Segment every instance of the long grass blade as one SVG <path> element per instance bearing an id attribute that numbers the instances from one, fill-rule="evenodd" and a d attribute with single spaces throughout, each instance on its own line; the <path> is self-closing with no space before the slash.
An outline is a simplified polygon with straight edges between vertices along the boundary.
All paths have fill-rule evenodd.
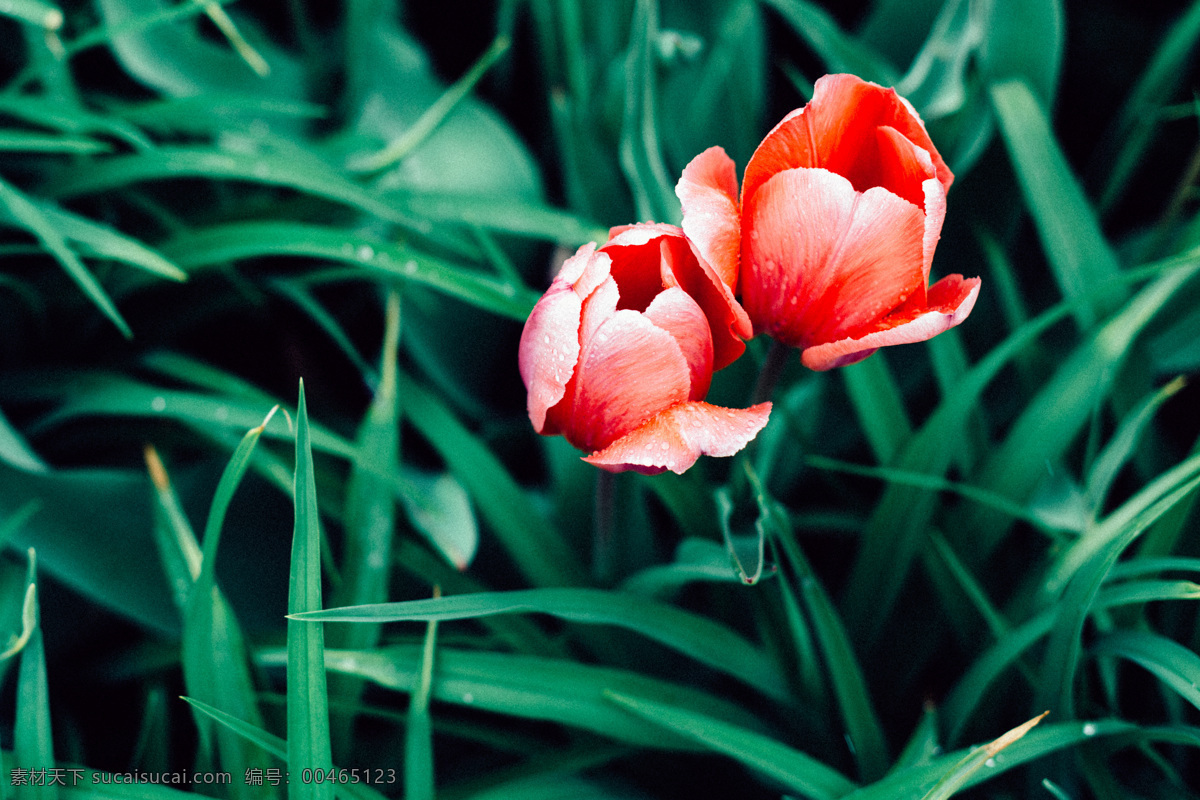
<path id="1" fill-rule="evenodd" d="M 13 738 L 13 755 L 16 766 L 31 770 L 54 770 L 55 761 L 50 711 L 50 700 L 44 646 L 37 599 L 36 556 L 31 547 L 27 554 L 29 560 L 25 609 L 26 624 L 32 623 L 30 632 L 21 651 L 16 686 L 16 717 Z M 15 797 L 36 800 L 56 800 L 59 794 L 56 786 L 49 782 L 31 783 L 16 788 Z"/>

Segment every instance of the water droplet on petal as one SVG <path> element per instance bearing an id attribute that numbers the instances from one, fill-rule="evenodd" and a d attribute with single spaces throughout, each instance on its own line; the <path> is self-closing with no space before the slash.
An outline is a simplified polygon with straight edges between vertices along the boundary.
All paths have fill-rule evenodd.
<path id="1" fill-rule="evenodd" d="M 544 343 L 548 345 L 550 344 L 551 340 L 549 335 L 545 335 L 544 338 Z"/>

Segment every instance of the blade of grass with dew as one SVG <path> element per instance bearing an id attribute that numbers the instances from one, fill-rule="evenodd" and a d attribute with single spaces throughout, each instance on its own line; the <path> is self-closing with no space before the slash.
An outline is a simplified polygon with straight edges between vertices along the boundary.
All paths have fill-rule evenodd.
<path id="1" fill-rule="evenodd" d="M 49 472 L 49 467 L 39 455 L 31 449 L 21 434 L 13 427 L 1 410 L 0 412 L 0 459 L 12 466 L 27 472 L 44 473 Z"/>
<path id="2" fill-rule="evenodd" d="M 1141 631 L 1117 631 L 1103 636 L 1091 646 L 1093 655 L 1117 656 L 1137 663 L 1153 674 L 1162 682 L 1194 706 L 1200 709 L 1200 656 L 1177 642 L 1157 634 Z"/>
<path id="3" fill-rule="evenodd" d="M 33 622 L 32 630 L 21 651 L 16 686 L 16 716 L 13 737 L 14 764 L 29 770 L 53 770 L 55 766 L 46 663 L 37 597 L 36 554 L 31 547 L 28 551 L 27 596 L 25 616 Z M 39 785 L 32 783 L 16 788 L 15 796 L 20 799 L 53 800 L 58 797 L 57 787 L 49 782 Z"/>
<path id="4" fill-rule="evenodd" d="M 307 621 L 380 623 L 385 622 L 466 619 L 512 613 L 545 613 L 565 620 L 595 625 L 614 625 L 638 633 L 736 678 L 777 700 L 788 701 L 789 692 L 783 677 L 765 653 L 731 629 L 706 617 L 636 595 L 597 589 L 564 589 L 560 588 L 491 592 L 449 596 L 434 600 L 422 600 L 330 609 L 292 616 Z"/>
<path id="5" fill-rule="evenodd" d="M 441 401 L 411 378 L 401 373 L 400 382 L 407 388 L 402 402 L 404 415 L 443 458 L 449 468 L 470 494 L 478 509 L 525 578 L 534 586 L 567 586 L 584 584 L 585 572 L 577 557 L 567 548 L 565 538 L 540 511 L 490 450 L 455 417 Z"/>
<path id="6" fill-rule="evenodd" d="M 67 243 L 62 232 L 47 219 L 36 202 L 0 178 L 0 208 L 6 209 L 12 219 L 36 237 L 62 267 L 67 274 L 100 311 L 109 319 L 126 338 L 132 338 L 132 331 L 104 289 Z"/>
<path id="7" fill-rule="evenodd" d="M 1103 235 L 1096 215 L 1058 145 L 1044 111 L 1028 86 L 1018 79 L 994 84 L 991 88 L 992 103 L 1022 191 L 1058 285 L 1066 298 L 1079 298 L 1090 288 L 1102 285 L 1120 271 L 1116 256 Z M 1076 319 L 1083 330 L 1120 305 L 1125 292 L 1114 286 L 1077 310 Z"/>
<path id="8" fill-rule="evenodd" d="M 299 776 L 304 769 L 328 771 L 332 766 L 325 667 L 323 625 L 309 625 L 289 618 L 287 625 L 287 721 L 288 741 L 287 762 L 289 771 Z M 296 434 L 295 523 L 289 583 L 288 614 L 319 610 L 321 605 L 320 532 L 308 415 L 302 380 L 299 391 Z M 288 795 L 291 800 L 328 800 L 332 795 L 332 784 L 307 782 L 290 782 Z"/>
<path id="9" fill-rule="evenodd" d="M 956 741 L 989 687 L 1008 666 L 1017 662 L 1020 656 L 1042 637 L 1049 633 L 1055 621 L 1053 609 L 1048 609 L 1012 629 L 974 661 L 947 695 L 941 707 L 948 742 Z M 1124 583 L 1104 588 L 1098 593 L 1094 605 L 1095 611 L 1158 601 L 1200 599 L 1200 585 L 1186 581 L 1165 581 L 1149 580 Z"/>
<path id="10" fill-rule="evenodd" d="M 41 27 L 47 30 L 55 30 L 60 29 L 64 21 L 63 13 L 54 5 L 43 0 L 11 0 L 0 11 L 0 15 L 6 16 Z"/>
<path id="11" fill-rule="evenodd" d="M 1200 262 L 1185 269 L 1165 275 L 1143 289 L 1070 355 L 1027 405 L 1003 442 L 991 452 L 980 469 L 977 485 L 1003 495 L 1022 503 L 1034 489 L 1047 462 L 1053 464 L 1059 460 L 1093 413 L 1097 397 L 1105 396 L 1133 343 L 1144 328 L 1184 284 L 1200 271 Z M 970 543 L 969 553 L 959 546 L 970 564 L 979 564 L 990 555 L 1011 527 L 1011 519 L 983 507 L 975 506 L 969 509 L 960 527 L 950 531 L 952 543 L 959 544 L 969 535 Z"/>
<path id="12" fill-rule="evenodd" d="M 4 650 L 0 655 L 0 660 L 7 660 L 19 654 L 26 646 L 39 626 L 39 611 L 37 601 L 36 583 L 27 583 L 22 605 L 21 618 L 21 630 L 19 634 L 11 637 Z"/>
<path id="13" fill-rule="evenodd" d="M 1065 574 L 1059 570 L 1059 580 L 1070 579 L 1055 606 L 1055 620 L 1042 661 L 1042 670 L 1038 687 L 1037 705 L 1049 708 L 1062 718 L 1071 719 L 1075 712 L 1075 679 L 1081 653 L 1083 628 L 1101 585 L 1118 558 L 1141 533 L 1167 510 L 1200 486 L 1200 474 L 1175 482 L 1175 488 L 1148 504 L 1143 497 L 1154 493 L 1144 490 L 1125 505 L 1134 507 L 1128 511 L 1116 510 L 1100 527 L 1102 532 L 1088 548 L 1078 568 Z M 1193 472 L 1200 472 L 1200 457 L 1196 457 L 1192 466 Z M 1053 578 L 1047 581 L 1047 590 L 1052 592 Z"/>
<path id="14" fill-rule="evenodd" d="M 901 395 L 885 360 L 879 359 L 880 353 L 876 353 L 875 357 L 846 368 L 841 371 L 855 413 L 878 462 L 882 464 L 890 464 L 912 433 L 912 426 L 905 411 Z"/>
<path id="15" fill-rule="evenodd" d="M 992 742 L 969 753 L 950 770 L 923 796 L 922 800 L 946 800 L 964 786 L 969 779 L 990 761 L 994 762 L 995 756 L 1012 744 L 1022 738 L 1050 712 L 1044 713 L 1007 732 Z"/>
<path id="16" fill-rule="evenodd" d="M 134 183 L 191 178 L 244 181 L 291 189 L 368 213 L 421 234 L 433 232 L 428 222 L 410 217 L 369 191 L 343 177 L 315 158 L 296 159 L 296 153 L 260 152 L 251 154 L 197 147 L 163 147 L 139 153 L 95 160 L 73 168 L 45 188 L 54 197 L 69 198 L 126 188 Z"/>
<path id="17" fill-rule="evenodd" d="M 611 702 L 634 715 L 694 741 L 708 749 L 729 756 L 794 791 L 814 800 L 832 800 L 846 795 L 858 787 L 850 779 L 816 759 L 763 734 L 747 730 L 696 712 L 690 708 L 610 691 L 604 695 Z"/>
<path id="18" fill-rule="evenodd" d="M 1153 419 L 1160 406 L 1184 387 L 1185 382 L 1182 376 L 1170 382 L 1140 402 L 1124 419 L 1094 462 L 1086 480 L 1085 494 L 1089 508 L 1093 510 L 1093 519 L 1101 513 L 1109 491 L 1119 472 L 1132 456 L 1144 430 Z"/>
<path id="19" fill-rule="evenodd" d="M 652 0 L 635 0 L 628 52 L 625 57 L 625 86 L 624 109 L 619 148 L 621 165 L 633 193 L 638 218 L 678 224 L 681 217 L 680 205 L 663 160 L 657 122 L 658 91 L 654 49 L 659 35 L 657 3 Z"/>
<path id="20" fill-rule="evenodd" d="M 435 653 L 438 622 L 432 619 L 428 623 L 422 651 L 420 675 L 410 697 L 405 735 L 404 784 L 404 795 L 407 800 L 432 800 L 435 796 L 434 763 L 431 719 L 429 707 L 435 667 Z M 434 598 L 439 597 L 440 591 L 435 586 Z"/>
<path id="21" fill-rule="evenodd" d="M 1099 206 L 1102 213 L 1107 213 L 1121 196 L 1154 138 L 1162 118 L 1161 111 L 1170 101 L 1200 40 L 1200 2 L 1196 2 L 1173 24 L 1168 26 L 1163 40 L 1127 98 L 1106 136 L 1108 157 L 1104 160 L 1107 170 L 1107 179 L 1100 196 Z"/>
<path id="22" fill-rule="evenodd" d="M 785 512 L 777 507 L 772 515 L 774 540 L 788 561 L 798 586 L 798 592 L 806 608 L 825 664 L 826 674 L 834 693 L 850 747 L 863 780 L 874 780 L 885 774 L 889 761 L 884 733 L 870 698 L 864 677 L 846 628 L 833 603 L 800 548 Z"/>
<path id="23" fill-rule="evenodd" d="M 392 568 L 392 540 L 395 534 L 395 498 L 387 477 L 398 469 L 400 442 L 399 419 L 400 413 L 397 363 L 401 321 L 401 296 L 394 290 L 388 293 L 384 315 L 384 333 L 379 366 L 380 379 L 373 399 L 359 426 L 357 440 L 358 458 L 352 463 L 344 508 L 344 549 L 341 561 L 342 581 L 334 592 L 332 604 L 338 606 L 383 602 L 387 599 L 390 572 Z M 327 631 L 328 646 L 346 649 L 370 649 L 379 642 L 381 626 L 337 626 Z M 354 705 L 361 698 L 362 682 L 335 675 L 329 686 L 331 698 Z M 338 716 L 333 740 L 340 747 L 352 741 L 354 714 Z"/>
<path id="24" fill-rule="evenodd" d="M 815 4 L 804 0 L 760 0 L 763 4 L 775 9 L 780 15 L 822 60 L 830 73 L 848 72 L 885 86 L 894 86 L 899 78 L 897 71 L 869 48 L 841 29 L 829 13 Z"/>
<path id="25" fill-rule="evenodd" d="M 111 148 L 107 143 L 83 137 L 45 134 L 13 129 L 0 129 L 0 152 L 52 154 L 91 155 L 109 152 Z"/>
<path id="26" fill-rule="evenodd" d="M 216 586 L 215 569 L 221 532 L 228 507 L 246 472 L 259 439 L 278 407 L 274 407 L 262 423 L 245 434 L 224 470 L 214 494 L 205 527 L 200 568 L 190 593 L 184 615 L 182 657 L 185 685 L 190 694 L 253 724 L 263 725 L 255 694 L 254 682 L 250 673 L 245 639 L 232 608 Z M 266 769 L 269 765 L 256 749 L 246 747 L 241 739 L 222 729 L 217 731 L 216 742 L 222 768 L 236 775 L 244 775 L 255 769 Z M 231 794 L 234 798 L 267 798 L 276 796 L 270 785 L 255 786 L 243 781 L 232 785 Z M 211 735 L 206 725 L 200 728 L 206 739 Z"/>
<path id="27" fill-rule="evenodd" d="M 45 429 L 82 416 L 127 416 L 171 419 L 193 426 L 216 426 L 243 430 L 257 426 L 270 406 L 264 407 L 255 402 L 146 385 L 125 378 L 95 375 L 82 380 L 77 378 L 66 402 L 53 412 L 43 417 L 38 426 Z M 353 443 L 319 425 L 310 424 L 310 438 L 314 449 L 351 460 L 357 455 Z M 293 437 L 284 418 L 273 418 L 265 430 L 265 436 L 289 440 Z"/>
<path id="28" fill-rule="evenodd" d="M 502 35 L 496 38 L 488 49 L 465 74 L 439 97 L 405 132 L 382 149 L 370 155 L 351 160 L 348 167 L 352 172 L 375 172 L 393 166 L 423 143 L 470 92 L 484 75 L 510 47 L 510 40 Z"/>
<path id="29" fill-rule="evenodd" d="M 169 475 L 156 449 L 147 443 L 143 451 L 145 464 L 154 492 L 154 533 L 165 576 L 172 589 L 172 598 L 181 616 L 185 614 L 194 583 L 200 573 L 203 555 L 190 524 L 171 483 Z"/>
<path id="30" fill-rule="evenodd" d="M 550 659 L 531 656 L 460 649 L 443 646 L 438 649 L 437 678 L 432 687 L 432 698 L 441 702 L 520 718 L 555 722 L 640 746 L 695 751 L 697 746 L 685 738 L 664 734 L 660 727 L 629 716 L 604 698 L 607 690 L 693 708 L 696 712 L 760 731 L 765 726 L 743 708 L 713 694 L 627 670 L 585 664 L 569 659 Z M 326 665 L 329 670 L 365 678 L 384 688 L 411 693 L 419 681 L 423 648 L 415 644 L 390 646 L 370 651 L 326 651 Z M 269 666 L 280 661 L 280 654 L 262 651 L 259 662 Z"/>
<path id="31" fill-rule="evenodd" d="M 275 222 L 246 222 L 221 225 L 192 232 L 166 244 L 163 251 L 185 270 L 212 267 L 233 261 L 272 256 L 294 256 L 346 263 L 361 268 L 370 276 L 408 281 L 433 288 L 501 316 L 524 321 L 538 298 L 530 289 L 455 265 L 401 245 L 391 245 L 350 235 L 342 229 L 301 223 Z"/>

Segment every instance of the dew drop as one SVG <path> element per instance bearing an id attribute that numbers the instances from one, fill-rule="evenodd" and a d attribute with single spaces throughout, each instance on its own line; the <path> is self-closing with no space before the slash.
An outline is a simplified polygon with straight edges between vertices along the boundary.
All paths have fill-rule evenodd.
<path id="1" fill-rule="evenodd" d="M 548 345 L 550 344 L 551 340 L 549 335 L 545 335 L 544 338 L 544 343 Z"/>
<path id="2" fill-rule="evenodd" d="M 996 762 L 995 758 L 988 758 L 985 763 L 985 766 L 989 768 L 993 768 L 996 766 Z"/>
<path id="3" fill-rule="evenodd" d="M 161 412 L 165 410 L 166 406 L 166 399 L 161 396 L 157 396 L 152 399 L 151 406 L 155 412 Z"/>
<path id="4" fill-rule="evenodd" d="M 467 692 L 462 695 L 462 701 L 467 704 L 470 704 L 474 702 L 474 697 L 473 693 Z"/>
<path id="5" fill-rule="evenodd" d="M 375 252 L 371 246 L 365 244 L 358 247 L 357 254 L 358 259 L 365 262 L 370 261 L 374 258 Z"/>
<path id="6" fill-rule="evenodd" d="M 1089 722 L 1084 724 L 1082 728 L 1082 734 L 1089 737 L 1095 735 L 1097 730 L 1094 724 Z"/>
<path id="7" fill-rule="evenodd" d="M 418 271 L 418 266 L 415 260 L 410 260 L 405 263 L 404 268 L 405 273 L 409 275 L 413 275 Z"/>
<path id="8" fill-rule="evenodd" d="M 661 443 L 661 449 L 665 451 L 669 450 L 669 444 L 665 441 Z"/>

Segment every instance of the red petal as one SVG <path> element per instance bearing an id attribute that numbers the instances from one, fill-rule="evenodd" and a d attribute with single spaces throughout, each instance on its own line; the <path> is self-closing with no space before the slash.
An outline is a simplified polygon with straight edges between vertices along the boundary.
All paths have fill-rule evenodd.
<path id="1" fill-rule="evenodd" d="M 619 310 L 596 328 L 595 335 L 584 341 L 576 376 L 575 397 L 568 424 L 567 439 L 577 447 L 586 451 L 601 449 L 666 408 L 688 399 L 691 381 L 690 371 L 680 347 L 669 333 L 657 327 L 641 313 L 629 310 Z"/>
<path id="2" fill-rule="evenodd" d="M 826 75 L 816 82 L 813 99 L 803 108 L 789 114 L 765 138 L 747 165 L 742 188 L 742 206 L 774 174 L 790 168 L 821 167 L 845 176 L 861 191 L 877 186 L 901 189 L 883 181 L 896 177 L 880 166 L 894 149 L 875 134 L 880 127 L 889 127 L 929 156 L 933 173 L 947 191 L 954 177 L 933 145 L 919 117 L 909 104 L 892 89 L 884 88 L 851 75 Z M 902 197 L 910 193 L 900 190 Z"/>
<path id="3" fill-rule="evenodd" d="M 602 450 L 584 458 L 587 462 L 612 472 L 632 470 L 646 474 L 655 474 L 668 470 L 681 474 L 693 465 L 700 455 L 724 457 L 737 453 L 767 424 L 772 403 L 764 403 L 745 409 L 729 409 L 698 402 L 685 402 L 667 409 Z"/>
<path id="4" fill-rule="evenodd" d="M 859 194 L 844 177 L 819 169 L 793 169 L 779 173 L 761 187 L 744 209 L 744 222 L 750 233 L 743 241 L 742 300 L 758 331 L 765 331 L 791 346 L 806 347 L 843 338 L 849 330 L 877 321 L 924 288 L 924 255 L 925 215 L 914 205 L 879 187 Z"/>
<path id="5" fill-rule="evenodd" d="M 805 349 L 801 354 L 802 362 L 811 369 L 822 371 L 855 363 L 864 359 L 880 347 L 925 341 L 959 324 L 969 315 L 976 301 L 981 283 L 979 278 L 963 279 L 961 275 L 950 275 L 928 288 L 928 307 L 924 309 L 906 309 L 883 320 L 877 329 L 864 335 L 823 344 Z"/>
<path id="6" fill-rule="evenodd" d="M 682 204 L 683 230 L 696 246 L 702 258 L 710 264 L 725 284 L 732 288 L 736 286 L 740 253 L 740 229 L 737 180 L 735 164 L 721 147 L 711 147 L 694 158 L 685 168 L 675 190 Z"/>
<path id="7" fill-rule="evenodd" d="M 671 288 L 658 295 L 644 314 L 654 325 L 670 334 L 675 340 L 688 364 L 691 378 L 689 400 L 699 400 L 704 398 L 710 385 L 713 368 L 713 347 L 709 324 L 700 306 L 683 289 Z"/>

